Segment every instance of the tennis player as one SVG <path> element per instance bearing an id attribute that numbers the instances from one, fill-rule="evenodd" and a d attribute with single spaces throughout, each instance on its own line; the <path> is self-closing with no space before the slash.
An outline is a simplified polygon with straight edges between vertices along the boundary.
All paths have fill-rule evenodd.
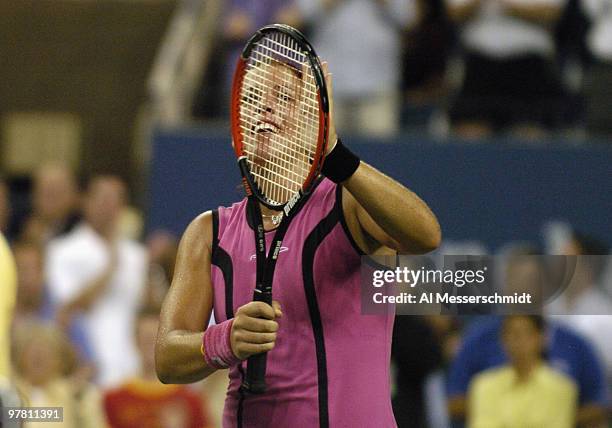
<path id="1" fill-rule="evenodd" d="M 439 245 L 441 234 L 437 219 L 428 207 L 415 193 L 358 158 L 337 137 L 331 118 L 330 143 L 322 174 L 302 208 L 293 219 L 282 243 L 273 284 L 274 305 L 252 301 L 256 270 L 256 253 L 252 227 L 248 220 L 246 199 L 232 205 L 203 213 L 192 221 L 181 240 L 174 279 L 163 305 L 156 349 L 157 376 L 165 383 L 188 383 L 197 381 L 220 369 L 229 368 L 230 380 L 223 417 L 223 427 L 396 427 L 391 407 L 389 381 L 389 364 L 394 311 L 382 316 L 361 315 L 360 266 L 362 254 L 427 253 Z M 268 351 L 266 379 L 268 390 L 262 394 L 248 394 L 240 388 L 248 356 Z M 261 205 L 268 249 L 282 215 Z M 262 132 L 291 132 L 295 125 L 282 120 L 273 127 L 262 126 Z M 270 96 L 266 112 L 275 112 L 275 98 Z M 217 324 L 206 328 L 213 310 Z M 331 75 L 326 72 L 326 78 L 331 101 Z"/>

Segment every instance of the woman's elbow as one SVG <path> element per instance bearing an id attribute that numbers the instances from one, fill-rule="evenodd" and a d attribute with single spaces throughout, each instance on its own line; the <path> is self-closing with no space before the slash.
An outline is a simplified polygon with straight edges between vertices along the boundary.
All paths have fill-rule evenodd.
<path id="1" fill-rule="evenodd" d="M 442 239 L 442 235 L 440 226 L 436 221 L 434 226 L 432 226 L 430 233 L 429 233 L 425 243 L 425 246 L 427 250 L 426 252 L 430 252 L 436 250 L 441 244 Z"/>
<path id="2" fill-rule="evenodd" d="M 421 231 L 416 239 L 412 239 L 405 243 L 405 245 L 400 245 L 399 252 L 403 254 L 426 254 L 435 250 L 440 246 L 442 238 L 441 230 L 439 225 L 436 220 L 432 225 Z"/>
<path id="3" fill-rule="evenodd" d="M 163 343 L 157 342 L 155 349 L 155 367 L 157 376 L 160 381 L 164 384 L 168 384 L 173 383 L 171 365 L 166 357 L 167 353 L 164 351 L 164 347 Z"/>

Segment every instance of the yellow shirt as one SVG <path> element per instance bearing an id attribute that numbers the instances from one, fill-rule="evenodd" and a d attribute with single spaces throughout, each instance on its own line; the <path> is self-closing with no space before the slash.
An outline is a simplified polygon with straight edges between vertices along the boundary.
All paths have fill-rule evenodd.
<path id="1" fill-rule="evenodd" d="M 469 428 L 573 428 L 575 424 L 575 417 L 577 402 L 577 387 L 569 378 L 546 365 L 542 364 L 533 372 L 528 380 L 519 382 L 515 370 L 508 366 L 496 369 L 487 370 L 476 377 L 470 386 L 468 424 Z"/>
<path id="2" fill-rule="evenodd" d="M 16 270 L 14 261 L 8 245 L 0 232 L 0 378 L 7 378 L 10 374 L 10 329 L 16 297 L 16 289 L 17 285 Z"/>

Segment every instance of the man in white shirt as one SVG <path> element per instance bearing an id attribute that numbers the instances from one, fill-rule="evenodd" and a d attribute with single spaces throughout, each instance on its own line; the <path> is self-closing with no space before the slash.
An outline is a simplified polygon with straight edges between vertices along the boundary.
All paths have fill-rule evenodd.
<path id="1" fill-rule="evenodd" d="M 138 371 L 138 361 L 134 338 L 134 320 L 139 307 L 146 279 L 147 263 L 144 247 L 137 243 L 117 236 L 117 222 L 126 202 L 126 187 L 119 178 L 112 176 L 99 176 L 90 181 L 83 204 L 84 221 L 65 237 L 52 241 L 48 249 L 48 273 L 49 289 L 52 300 L 58 307 L 58 318 L 65 323 L 80 315 L 79 321 L 84 323 L 84 329 L 98 369 L 98 380 L 101 385 L 108 386 L 116 384 Z"/>

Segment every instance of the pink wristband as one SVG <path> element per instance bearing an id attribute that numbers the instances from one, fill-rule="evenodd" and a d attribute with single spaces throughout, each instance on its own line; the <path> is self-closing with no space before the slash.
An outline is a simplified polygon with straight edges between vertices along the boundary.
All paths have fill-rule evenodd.
<path id="1" fill-rule="evenodd" d="M 204 359 L 208 365 L 217 369 L 223 369 L 238 364 L 241 360 L 235 356 L 231 348 L 230 336 L 233 319 L 230 319 L 218 324 L 210 326 L 205 330 L 203 337 L 203 342 L 202 347 Z"/>

